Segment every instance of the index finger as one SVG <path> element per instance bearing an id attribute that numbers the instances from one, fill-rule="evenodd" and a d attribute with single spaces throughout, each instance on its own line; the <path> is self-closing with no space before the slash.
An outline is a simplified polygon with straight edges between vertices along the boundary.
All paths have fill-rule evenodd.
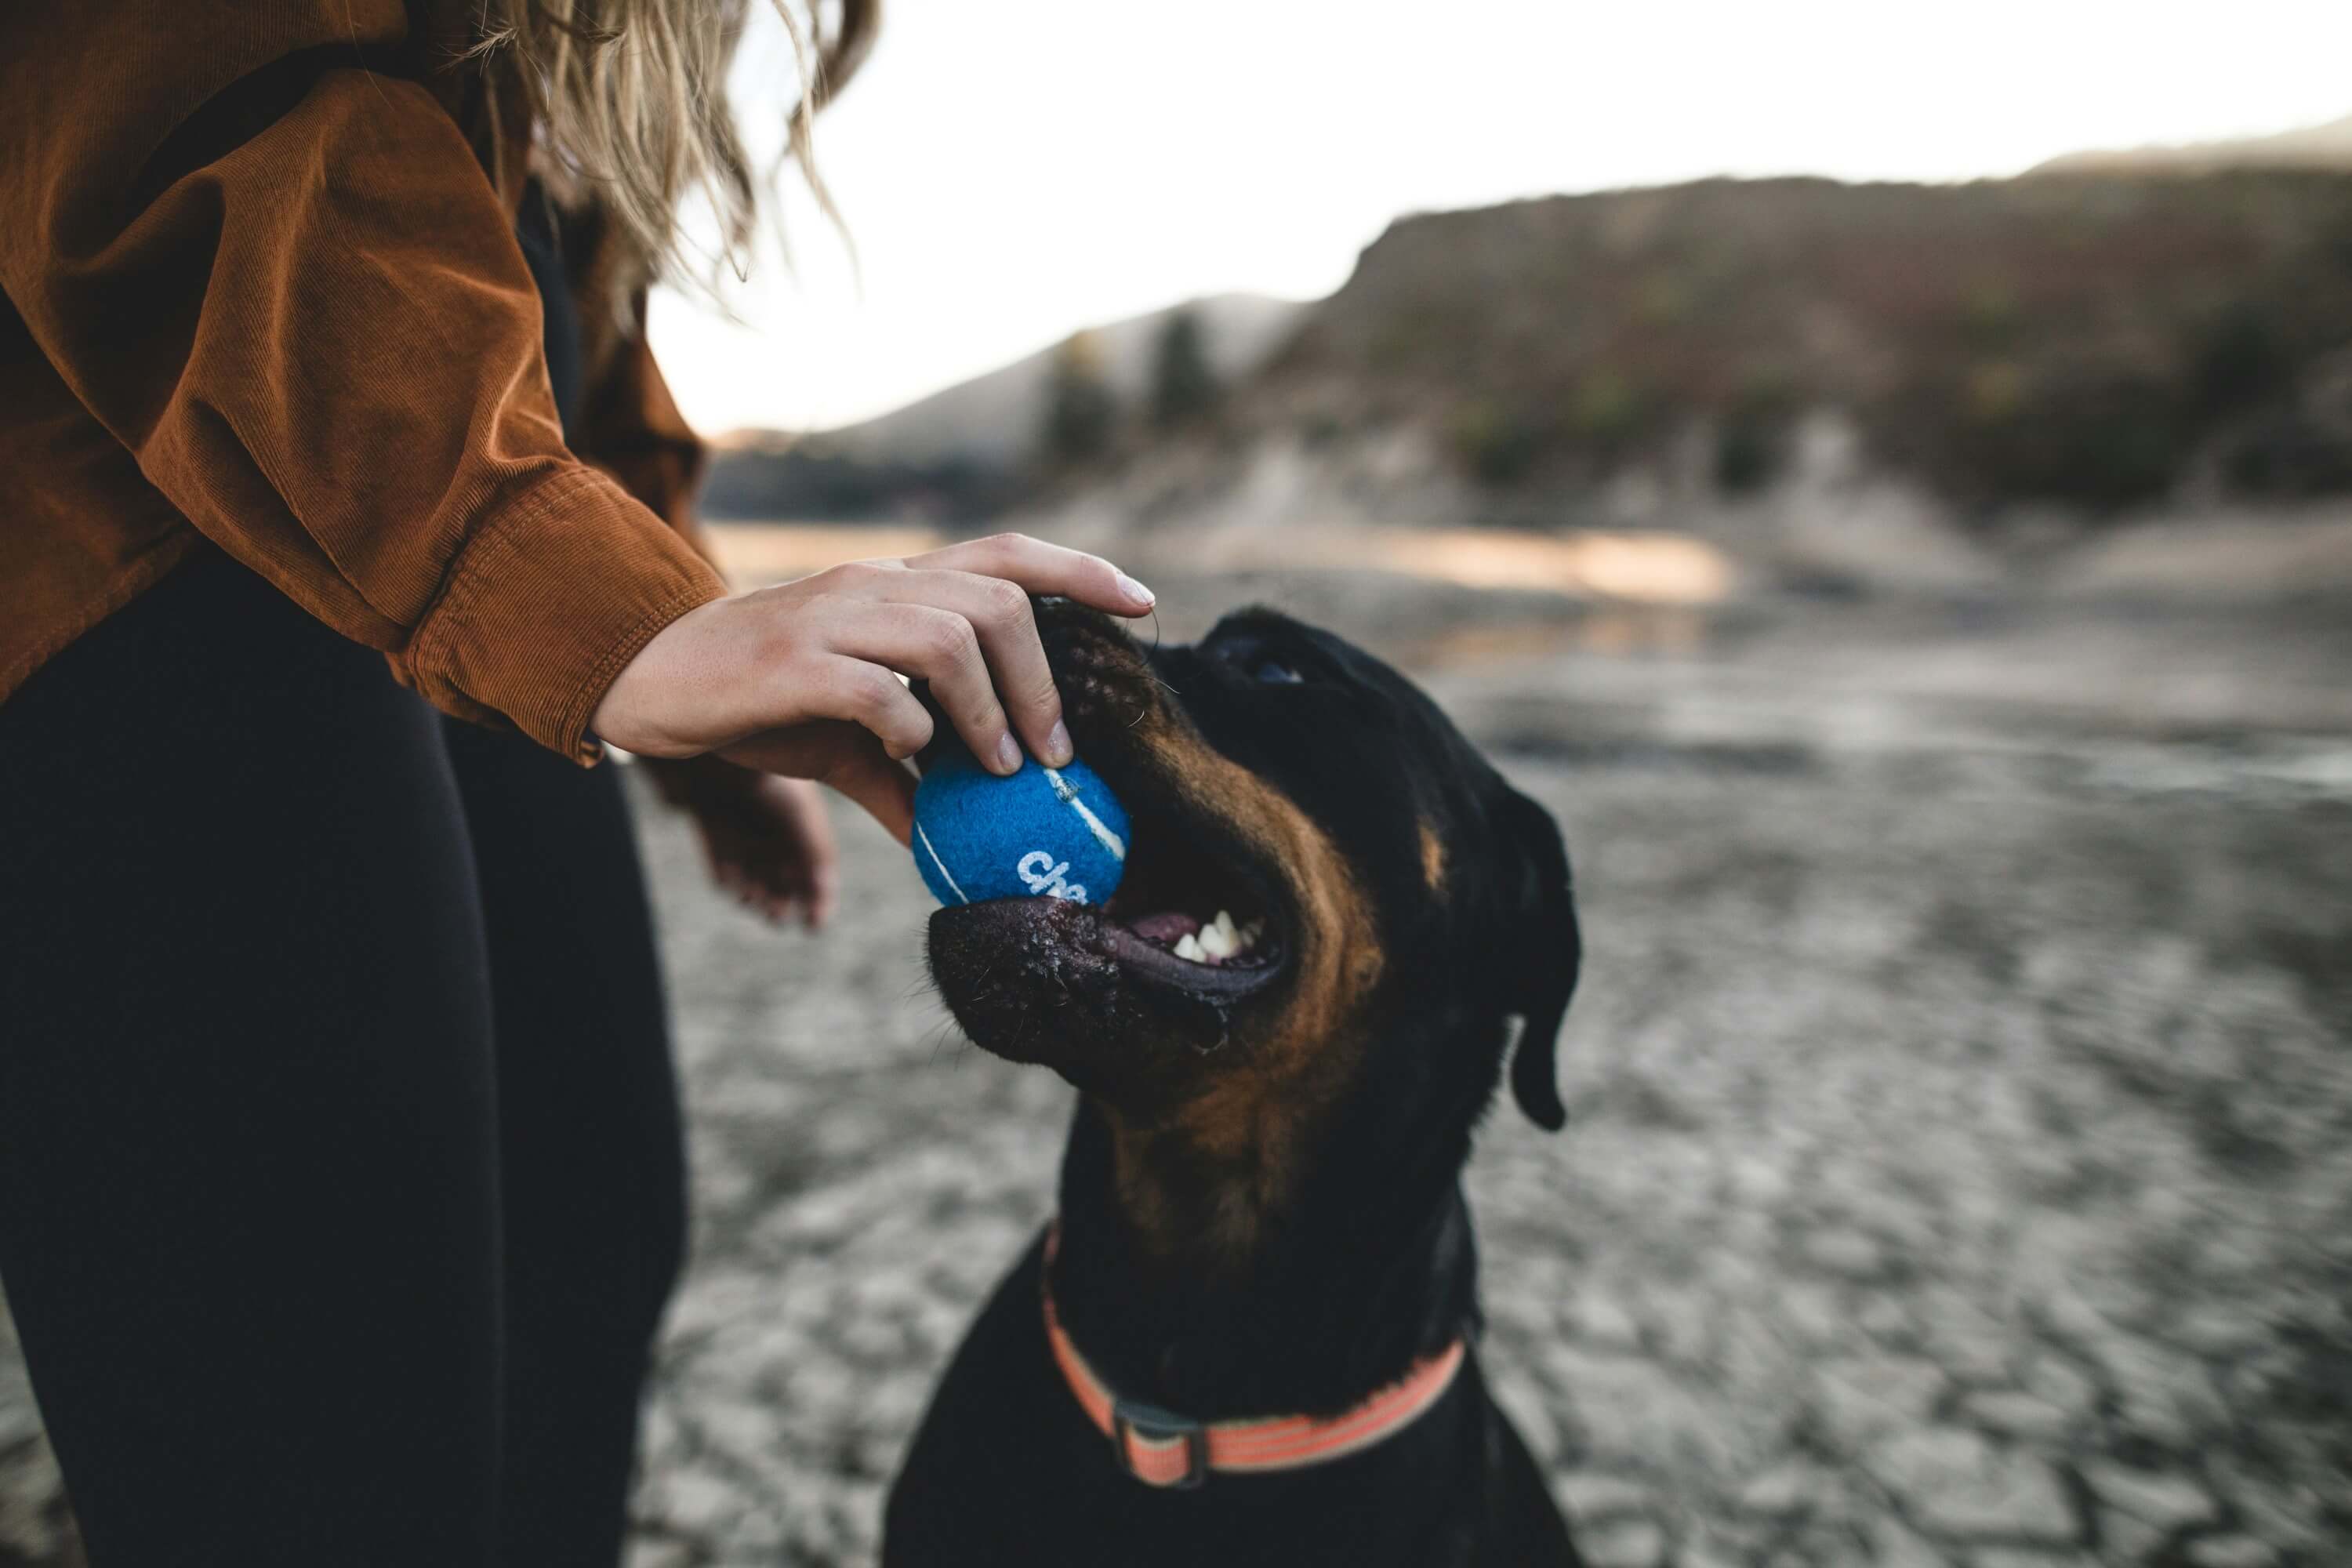
<path id="1" fill-rule="evenodd" d="M 1157 599 L 1150 590 L 1102 558 L 1017 533 L 1003 533 L 906 558 L 904 564 L 911 568 L 958 571 L 1006 579 L 1034 595 L 1058 595 L 1108 613 L 1131 617 L 1149 613 Z"/>

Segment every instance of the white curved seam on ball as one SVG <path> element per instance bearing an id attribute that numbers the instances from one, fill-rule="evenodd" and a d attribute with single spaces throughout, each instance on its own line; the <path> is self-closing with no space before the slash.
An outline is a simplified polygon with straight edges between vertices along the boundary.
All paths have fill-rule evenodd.
<path id="1" fill-rule="evenodd" d="M 1097 816 L 1080 797 L 1076 788 L 1066 782 L 1058 770 L 1045 767 L 1045 772 L 1058 796 L 1079 814 L 1099 843 L 1118 861 L 1123 864 L 1128 850 L 1123 839 Z"/>
<path id="2" fill-rule="evenodd" d="M 918 824 L 915 827 L 915 832 L 934 864 L 961 903 L 968 904 L 971 901 L 950 871 L 924 829 Z"/>

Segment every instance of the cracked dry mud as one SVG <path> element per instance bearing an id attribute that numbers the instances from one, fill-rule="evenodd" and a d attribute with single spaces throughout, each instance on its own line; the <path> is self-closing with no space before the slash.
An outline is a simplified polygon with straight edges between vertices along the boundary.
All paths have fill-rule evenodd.
<path id="1" fill-rule="evenodd" d="M 1561 816 L 1577 862 L 1590 959 L 1561 1053 L 1571 1125 L 1552 1139 L 1498 1111 L 1468 1175 L 1484 1249 L 1489 1372 L 1601 1568 L 1751 1564 L 2302 1566 L 2352 1563 L 2352 800 L 2345 788 L 2232 791 L 2225 759 L 2188 781 L 2098 751 L 1685 752 L 1666 745 L 1506 754 L 1509 770 Z M 835 931 L 816 941 L 757 926 L 706 890 L 681 824 L 645 811 L 677 1012 L 699 1204 L 694 1264 L 670 1319 L 650 1409 L 633 1568 L 871 1563 L 883 1489 L 936 1374 L 974 1308 L 1046 1211 L 1068 1099 L 1059 1083 L 960 1044 L 920 978 L 921 888 L 896 848 L 860 823 L 843 823 L 852 898 Z M 63 1505 L 17 1366 L 0 1352 L 0 1564 L 71 1563 Z"/>

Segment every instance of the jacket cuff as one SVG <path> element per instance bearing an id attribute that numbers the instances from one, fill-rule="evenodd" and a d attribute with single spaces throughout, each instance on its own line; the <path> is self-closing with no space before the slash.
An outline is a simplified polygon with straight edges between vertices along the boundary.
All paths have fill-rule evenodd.
<path id="1" fill-rule="evenodd" d="M 689 544 L 602 473 L 582 466 L 560 468 L 512 497 L 474 534 L 451 565 L 439 595 L 394 663 L 395 670 L 437 707 L 460 717 L 511 723 L 536 741 L 585 766 L 599 760 L 602 745 L 587 728 L 594 709 L 616 675 L 659 631 L 686 612 L 724 595 L 725 583 Z"/>

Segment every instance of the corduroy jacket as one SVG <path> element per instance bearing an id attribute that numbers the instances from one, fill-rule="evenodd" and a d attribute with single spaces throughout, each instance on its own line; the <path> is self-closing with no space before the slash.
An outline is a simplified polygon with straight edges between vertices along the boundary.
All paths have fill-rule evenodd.
<path id="1" fill-rule="evenodd" d="M 469 0 L 32 0 L 0 9 L 0 702 L 69 641 L 210 542 L 247 564 L 340 633 L 385 652 L 394 674 L 446 712 L 518 728 L 583 763 L 597 754 L 588 719 L 614 676 L 663 626 L 724 590 L 694 541 L 690 500 L 701 456 L 643 342 L 643 298 L 620 310 L 590 213 L 565 263 L 582 319 L 587 388 L 579 452 L 562 439 L 541 348 L 541 307 L 513 229 L 531 141 L 525 105 L 465 58 L 476 7 Z"/>

